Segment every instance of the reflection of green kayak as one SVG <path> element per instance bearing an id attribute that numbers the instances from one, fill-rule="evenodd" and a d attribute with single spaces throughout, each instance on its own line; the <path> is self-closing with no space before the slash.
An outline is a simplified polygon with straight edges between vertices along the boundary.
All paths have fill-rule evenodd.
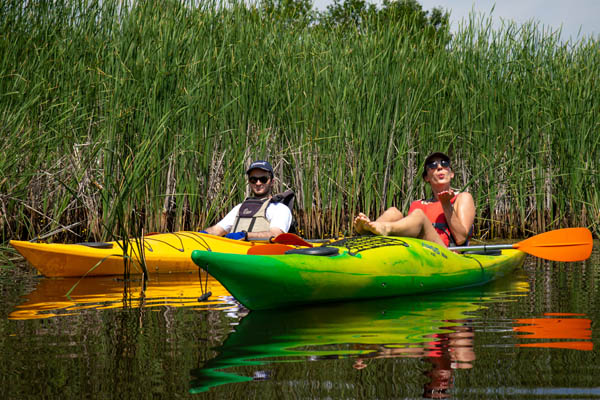
<path id="1" fill-rule="evenodd" d="M 496 255 L 458 254 L 433 243 L 416 239 L 374 236 L 347 239 L 316 248 L 292 250 L 280 255 L 244 255 L 210 252 L 197 250 L 192 253 L 193 261 L 222 283 L 231 294 L 244 305 L 252 310 L 269 309 L 304 304 L 388 297 L 434 292 L 484 284 L 510 272 L 522 264 L 526 253 L 516 250 L 505 250 Z"/>
<path id="2" fill-rule="evenodd" d="M 220 354 L 206 363 L 202 368 L 192 371 L 194 379 L 192 392 L 201 392 L 223 384 L 263 379 L 261 373 L 272 369 L 279 363 L 358 357 L 368 358 L 376 355 L 382 348 L 395 350 L 393 357 L 414 356 L 426 356 L 440 339 L 435 336 L 453 332 L 453 326 L 462 326 L 466 318 L 474 318 L 474 313 L 498 297 L 527 292 L 528 288 L 525 282 L 502 280 L 496 284 L 439 294 L 408 298 L 404 297 L 356 302 L 350 302 L 283 310 L 251 311 L 236 327 L 220 348 L 215 349 Z"/>

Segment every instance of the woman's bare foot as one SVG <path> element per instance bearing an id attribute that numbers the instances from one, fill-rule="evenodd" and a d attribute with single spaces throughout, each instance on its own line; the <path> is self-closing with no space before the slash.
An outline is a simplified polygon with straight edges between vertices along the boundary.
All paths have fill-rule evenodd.
<path id="1" fill-rule="evenodd" d="M 363 213 L 359 213 L 357 217 L 355 217 L 354 222 L 354 227 L 357 233 L 360 234 L 364 234 L 370 232 L 370 230 L 367 225 L 371 222 L 369 218 L 364 214 Z"/>
<path id="2" fill-rule="evenodd" d="M 390 223 L 386 222 L 382 222 L 372 221 L 366 225 L 366 229 L 370 232 L 376 235 L 388 236 L 391 232 L 391 228 Z"/>

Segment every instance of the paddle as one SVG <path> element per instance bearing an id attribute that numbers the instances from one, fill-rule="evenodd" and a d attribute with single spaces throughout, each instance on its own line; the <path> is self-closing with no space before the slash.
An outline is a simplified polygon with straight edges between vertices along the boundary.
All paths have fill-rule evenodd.
<path id="1" fill-rule="evenodd" d="M 483 245 L 460 247 L 451 247 L 448 249 L 461 252 L 475 250 L 517 249 L 531 255 L 548 260 L 569 262 L 570 261 L 582 261 L 588 259 L 592 253 L 593 242 L 591 232 L 586 228 L 565 228 L 539 234 L 520 242 L 513 244 Z"/>
<path id="2" fill-rule="evenodd" d="M 267 244 L 251 247 L 247 252 L 248 255 L 274 255 L 283 254 L 287 251 L 294 248 L 293 246 L 298 246 L 313 247 L 313 245 L 295 234 L 289 233 L 282 233 L 270 239 L 271 244 Z"/>
<path id="3" fill-rule="evenodd" d="M 247 253 L 249 255 L 272 255 L 283 254 L 287 251 L 296 248 L 292 246 L 302 246 L 312 248 L 313 244 L 294 234 L 290 233 L 282 233 L 270 239 L 271 244 L 266 244 L 258 246 L 254 246 L 249 249 Z M 316 239 L 312 242 L 329 242 L 331 239 Z"/>
<path id="4" fill-rule="evenodd" d="M 283 254 L 287 251 L 295 248 L 295 247 L 283 244 L 265 244 L 263 245 L 259 245 L 250 247 L 247 252 L 248 255 L 279 255 Z"/>
<path id="5" fill-rule="evenodd" d="M 488 250 L 517 249 L 526 253 L 537 257 L 554 261 L 562 261 L 566 262 L 575 261 L 582 261 L 588 259 L 592 253 L 593 243 L 591 232 L 586 228 L 565 228 L 539 234 L 520 242 L 513 244 L 481 245 L 473 246 L 451 247 L 448 249 L 460 252 L 478 250 Z M 294 247 L 287 245 L 298 245 L 312 247 L 312 245 L 296 235 L 286 233 L 277 236 L 273 241 L 279 240 L 280 236 L 282 242 L 275 244 L 256 246 L 249 249 L 248 254 L 261 255 L 268 255 L 283 254 Z"/>
<path id="6" fill-rule="evenodd" d="M 270 239 L 265 238 L 257 239 L 252 239 L 252 241 L 258 241 L 258 242 L 267 240 L 271 243 L 287 244 L 292 245 L 298 246 L 313 247 L 315 243 L 329 243 L 336 240 L 340 240 L 340 238 L 314 239 L 304 239 L 297 235 L 290 233 L 283 233 L 274 237 L 268 238 Z"/>
<path id="7" fill-rule="evenodd" d="M 313 245 L 300 237 L 294 234 L 290 233 L 282 233 L 271 239 L 272 243 L 282 244 L 287 245 L 293 245 L 300 246 L 313 247 Z"/>

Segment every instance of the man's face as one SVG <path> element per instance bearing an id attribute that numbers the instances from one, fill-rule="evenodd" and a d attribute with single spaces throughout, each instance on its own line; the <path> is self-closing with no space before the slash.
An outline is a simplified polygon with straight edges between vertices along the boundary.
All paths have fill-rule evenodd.
<path id="1" fill-rule="evenodd" d="M 255 197 L 263 197 L 269 195 L 271 190 L 272 182 L 271 176 L 269 172 L 259 169 L 252 169 L 248 175 L 248 179 L 250 187 L 252 192 Z"/>

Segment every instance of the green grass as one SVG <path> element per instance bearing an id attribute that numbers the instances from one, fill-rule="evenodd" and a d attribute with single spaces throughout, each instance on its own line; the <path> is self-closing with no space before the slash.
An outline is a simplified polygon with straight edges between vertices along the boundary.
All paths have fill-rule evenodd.
<path id="1" fill-rule="evenodd" d="M 459 30 L 446 48 L 433 44 L 430 34 L 407 36 L 401 24 L 373 25 L 359 31 L 289 26 L 242 4 L 222 7 L 217 3 L 81 1 L 6 1 L 0 13 L 0 143 L 4 154 L 0 159 L 0 212 L 2 243 L 12 238 L 28 238 L 77 222 L 83 223 L 72 230 L 82 239 L 108 239 L 147 232 L 199 228 L 213 223 L 245 196 L 244 168 L 254 159 L 267 158 L 275 167 L 281 191 L 291 186 L 297 193 L 297 215 L 302 234 L 312 237 L 349 233 L 352 218 L 359 210 L 374 215 L 393 204 L 406 211 L 411 200 L 429 196 L 420 177 L 422 161 L 431 150 L 449 151 L 454 160 L 457 187 L 473 192 L 477 207 L 476 236 L 481 238 L 520 237 L 564 226 L 590 226 L 599 234 L 600 202 L 598 194 L 600 53 L 597 39 L 586 39 L 574 44 L 562 44 L 552 32 L 542 32 L 536 24 L 510 25 L 494 31 L 486 19 L 474 20 Z M 53 240 L 75 237 L 66 232 Z"/>

